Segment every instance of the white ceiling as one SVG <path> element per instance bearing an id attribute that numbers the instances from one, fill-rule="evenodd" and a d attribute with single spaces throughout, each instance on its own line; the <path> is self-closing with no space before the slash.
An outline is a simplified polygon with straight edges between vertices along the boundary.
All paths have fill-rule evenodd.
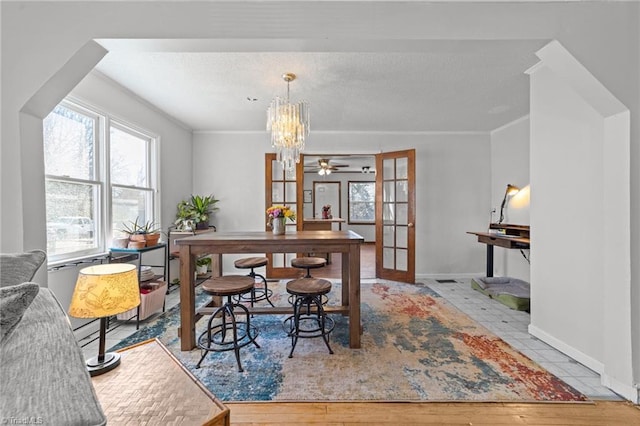
<path id="1" fill-rule="evenodd" d="M 545 40 L 481 41 L 365 41 L 321 46 L 302 41 L 296 42 L 261 41 L 222 45 L 213 41 L 101 40 L 109 52 L 96 69 L 195 131 L 265 131 L 266 110 L 273 96 L 286 94 L 286 84 L 280 76 L 287 71 L 299 76 L 291 85 L 291 101 L 307 100 L 311 109 L 311 131 L 418 132 L 443 131 L 490 131 L 528 113 L 529 93 L 526 70 L 537 62 L 534 52 L 546 44 Z"/>

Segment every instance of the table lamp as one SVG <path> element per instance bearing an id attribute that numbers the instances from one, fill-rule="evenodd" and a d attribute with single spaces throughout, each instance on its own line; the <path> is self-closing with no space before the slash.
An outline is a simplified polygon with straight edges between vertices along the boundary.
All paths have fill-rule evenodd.
<path id="1" fill-rule="evenodd" d="M 507 184 L 507 186 L 500 210 L 500 217 L 498 223 L 499 224 L 503 223 L 504 217 L 504 208 L 505 208 L 508 196 L 511 196 L 515 194 L 520 191 L 520 188 L 516 186 L 509 184 Z"/>
<path id="2" fill-rule="evenodd" d="M 100 318 L 99 355 L 86 361 L 87 368 L 91 376 L 96 376 L 107 372 L 120 365 L 120 355 L 116 353 L 105 353 L 105 341 L 107 317 L 125 312 L 140 304 L 140 296 L 136 266 L 131 264 L 121 263 L 123 264 L 104 264 L 91 266 L 80 270 L 69 308 L 69 315 L 78 318 Z"/>

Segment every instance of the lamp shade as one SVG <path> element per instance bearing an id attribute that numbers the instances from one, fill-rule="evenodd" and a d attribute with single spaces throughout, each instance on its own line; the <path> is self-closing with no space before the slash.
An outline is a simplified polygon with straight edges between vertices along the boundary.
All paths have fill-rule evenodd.
<path id="1" fill-rule="evenodd" d="M 106 264 L 91 266 L 80 270 L 69 308 L 69 315 L 78 318 L 97 318 L 106 317 L 130 310 L 140 304 L 140 296 L 136 266 L 131 264 L 121 263 L 123 264 Z"/>

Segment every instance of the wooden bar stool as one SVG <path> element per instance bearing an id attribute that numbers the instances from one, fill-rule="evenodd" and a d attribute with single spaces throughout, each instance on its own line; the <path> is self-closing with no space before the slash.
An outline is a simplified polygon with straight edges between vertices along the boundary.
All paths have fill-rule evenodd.
<path id="1" fill-rule="evenodd" d="M 310 269 L 320 268 L 325 266 L 327 262 L 325 258 L 317 257 L 299 257 L 291 260 L 291 266 L 297 268 L 306 269 L 306 275 L 302 278 L 311 278 Z"/>
<path id="2" fill-rule="evenodd" d="M 292 358 L 297 343 L 299 338 L 311 338 L 322 337 L 328 349 L 330 354 L 334 354 L 329 344 L 329 334 L 333 329 L 335 324 L 333 319 L 326 314 L 323 308 L 322 297 L 330 292 L 332 285 L 330 281 L 324 279 L 312 278 L 301 278 L 295 280 L 289 281 L 286 286 L 286 291 L 295 298 L 293 305 L 293 315 L 284 320 L 283 325 L 287 334 L 292 340 L 292 347 L 288 358 Z"/>
<path id="3" fill-rule="evenodd" d="M 268 264 L 268 257 L 249 257 L 236 260 L 234 263 L 235 267 L 239 269 L 250 269 L 248 276 L 253 278 L 257 277 L 261 279 L 262 283 L 262 287 L 254 287 L 250 293 L 251 294 L 244 294 L 236 296 L 235 300 L 239 302 L 246 301 L 250 302 L 253 308 L 255 302 L 266 300 L 273 308 L 274 306 L 269 297 L 274 293 L 268 287 L 266 278 L 262 275 L 255 272 L 254 268 L 265 266 Z"/>
<path id="4" fill-rule="evenodd" d="M 195 368 L 200 368 L 201 363 L 209 352 L 221 352 L 234 350 L 239 372 L 243 372 L 239 353 L 239 349 L 251 343 L 260 348 L 255 340 L 258 334 L 258 329 L 250 323 L 250 315 L 247 308 L 243 305 L 232 300 L 234 296 L 250 293 L 254 286 L 255 282 L 254 278 L 247 276 L 230 275 L 211 278 L 202 284 L 202 290 L 214 296 L 226 297 L 227 301 L 212 314 L 207 324 L 207 329 L 197 338 L 197 345 L 203 352 L 202 357 Z M 244 311 L 245 320 L 239 322 L 235 310 L 240 310 Z M 212 324 L 217 315 L 221 317 L 221 322 L 216 325 Z"/>

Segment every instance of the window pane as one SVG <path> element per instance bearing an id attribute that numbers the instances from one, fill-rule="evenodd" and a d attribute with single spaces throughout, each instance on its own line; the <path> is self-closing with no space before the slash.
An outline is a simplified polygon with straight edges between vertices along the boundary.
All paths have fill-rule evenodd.
<path id="1" fill-rule="evenodd" d="M 43 135 L 45 170 L 45 174 L 89 180 L 94 180 L 95 133 L 96 119 L 62 106 L 57 106 L 43 121 Z"/>
<path id="2" fill-rule="evenodd" d="M 124 224 L 130 225 L 130 222 L 138 221 L 139 224 L 144 224 L 145 222 L 153 220 L 152 199 L 152 192 L 148 190 L 140 190 L 116 187 L 112 187 L 112 216 L 113 220 L 112 227 L 113 231 L 118 231 L 122 230 Z"/>
<path id="3" fill-rule="evenodd" d="M 148 140 L 139 137 L 115 127 L 110 127 L 110 147 L 111 155 L 110 159 L 111 171 L 111 179 L 114 184 L 142 187 L 147 187 L 148 183 L 147 174 Z"/>
<path id="4" fill-rule="evenodd" d="M 349 182 L 349 222 L 375 222 L 375 182 Z"/>
<path id="5" fill-rule="evenodd" d="M 46 194 L 47 240 L 47 248 L 49 255 L 53 257 L 69 253 L 93 249 L 97 248 L 96 200 L 99 199 L 98 192 L 99 185 L 73 183 L 49 180 L 45 182 Z"/>

